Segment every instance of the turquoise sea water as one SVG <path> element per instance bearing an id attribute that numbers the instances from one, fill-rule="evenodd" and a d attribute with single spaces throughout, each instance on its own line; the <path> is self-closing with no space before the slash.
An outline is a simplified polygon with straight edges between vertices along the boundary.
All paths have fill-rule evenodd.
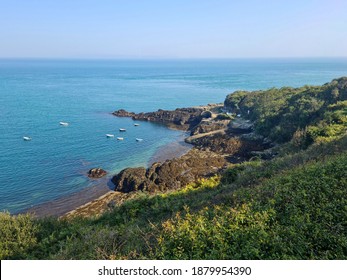
<path id="1" fill-rule="evenodd" d="M 165 145 L 182 138 L 182 132 L 167 129 L 163 126 L 142 121 L 140 126 L 134 128 L 132 119 L 114 117 L 109 113 L 120 108 L 137 112 L 176 108 L 211 103 L 222 102 L 227 94 L 238 89 L 252 90 L 286 86 L 301 86 L 307 84 L 319 85 L 338 77 L 347 76 L 347 59 L 273 59 L 239 60 L 122 61 L 90 60 L 0 60 L 0 210 L 7 210 L 14 213 L 35 205 L 65 196 L 96 185 L 97 181 L 89 180 L 85 174 L 90 168 L 100 166 L 113 174 L 128 166 L 145 166 L 153 155 Z M 124 142 L 105 138 L 106 133 L 124 136 Z M 65 121 L 71 124 L 66 127 L 60 126 L 59 121 Z M 33 141 L 23 141 L 22 136 L 31 136 Z M 120 127 L 128 129 L 124 134 L 117 131 Z M 144 138 L 143 142 L 136 142 L 134 138 Z"/>

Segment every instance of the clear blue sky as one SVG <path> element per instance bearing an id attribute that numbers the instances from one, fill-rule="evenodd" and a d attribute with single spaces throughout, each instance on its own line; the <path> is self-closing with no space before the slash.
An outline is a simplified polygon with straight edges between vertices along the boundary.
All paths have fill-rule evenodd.
<path id="1" fill-rule="evenodd" d="M 103 58 L 209 58 L 262 57 L 332 57 L 347 56 L 347 0 L 177 0 L 26 0 L 0 0 L 0 57 Z"/>

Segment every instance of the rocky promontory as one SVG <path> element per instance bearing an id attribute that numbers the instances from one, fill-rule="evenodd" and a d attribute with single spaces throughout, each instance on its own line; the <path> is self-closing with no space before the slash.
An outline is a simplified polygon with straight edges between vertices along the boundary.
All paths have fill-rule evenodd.
<path id="1" fill-rule="evenodd" d="M 172 128 L 189 131 L 191 136 L 185 139 L 186 142 L 196 146 L 183 156 L 169 160 L 154 163 L 148 168 L 141 167 L 133 168 L 126 168 L 112 178 L 112 181 L 115 185 L 115 190 L 126 193 L 139 190 L 153 192 L 158 190 L 162 191 L 170 189 L 178 189 L 194 181 L 199 178 L 211 176 L 219 172 L 225 168 L 228 163 L 235 163 L 247 160 L 254 156 L 258 156 L 265 150 L 271 147 L 271 143 L 266 142 L 264 138 L 254 133 L 253 128 L 253 123 L 235 114 L 227 113 L 221 104 L 213 104 L 211 105 L 188 108 L 181 108 L 173 110 L 159 110 L 155 112 L 141 113 L 128 112 L 122 109 L 113 112 L 113 115 L 120 117 L 130 117 L 135 120 L 139 120 L 155 122 L 164 124 Z"/>
<path id="2" fill-rule="evenodd" d="M 202 119 L 210 117 L 209 109 L 210 109 L 218 105 L 208 105 L 204 106 L 185 108 L 178 108 L 174 110 L 164 110 L 160 109 L 154 112 L 140 113 L 129 112 L 123 109 L 118 110 L 112 113 L 114 116 L 121 117 L 130 117 L 135 120 L 139 120 L 155 122 L 164 124 L 172 128 L 183 130 L 191 130 L 200 123 Z"/>

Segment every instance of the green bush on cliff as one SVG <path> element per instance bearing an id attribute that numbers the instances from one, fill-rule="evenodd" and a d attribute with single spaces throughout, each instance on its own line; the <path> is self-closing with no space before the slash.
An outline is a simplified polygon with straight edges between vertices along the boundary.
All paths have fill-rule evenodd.
<path id="1" fill-rule="evenodd" d="M 158 238 L 158 248 L 157 257 L 164 259 L 245 259 L 266 258 L 266 252 L 261 249 L 270 237 L 270 226 L 273 213 L 270 211 L 257 212 L 252 210 L 248 204 L 244 204 L 236 209 L 224 206 L 219 206 L 207 207 L 195 213 L 186 208 L 184 212 L 178 214 L 173 218 L 163 223 L 163 228 Z"/>
<path id="2" fill-rule="evenodd" d="M 278 142 L 286 142 L 292 139 L 295 132 L 304 129 L 308 126 L 321 126 L 321 131 L 317 132 L 323 137 L 327 137 L 341 135 L 347 127 L 346 122 L 347 111 L 346 110 L 347 86 L 347 78 L 340 78 L 322 86 L 306 86 L 299 88 L 294 88 L 286 87 L 279 89 L 272 88 L 268 90 L 249 92 L 239 91 L 232 94 L 228 95 L 224 103 L 225 107 L 236 113 L 240 112 L 244 116 L 255 122 L 255 128 L 257 132 Z M 312 143 L 315 140 L 313 133 Z"/>
<path id="3" fill-rule="evenodd" d="M 38 232 L 38 228 L 30 215 L 24 215 L 12 216 L 8 213 L 0 213 L 0 259 L 21 259 L 27 254 L 28 250 L 32 248 L 37 244 L 37 240 L 36 236 Z"/>

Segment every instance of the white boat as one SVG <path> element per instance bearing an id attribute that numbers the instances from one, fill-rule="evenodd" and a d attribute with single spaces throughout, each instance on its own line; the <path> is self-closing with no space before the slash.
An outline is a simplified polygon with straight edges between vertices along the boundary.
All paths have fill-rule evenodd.
<path id="1" fill-rule="evenodd" d="M 134 123 L 134 126 L 140 126 L 140 124 L 136 123 Z"/>
<path id="2" fill-rule="evenodd" d="M 136 138 L 136 141 L 139 142 L 143 141 L 144 140 L 140 138 Z"/>
<path id="3" fill-rule="evenodd" d="M 60 122 L 59 124 L 63 126 L 68 126 L 70 124 L 66 122 Z"/>
<path id="4" fill-rule="evenodd" d="M 115 136 L 112 134 L 106 134 L 107 139 L 108 138 L 111 138 Z"/>
<path id="5" fill-rule="evenodd" d="M 31 137 L 25 136 L 23 138 L 24 141 L 30 141 L 33 139 Z"/>
<path id="6" fill-rule="evenodd" d="M 127 130 L 124 128 L 119 128 L 120 133 L 121 132 L 125 132 Z"/>
<path id="7" fill-rule="evenodd" d="M 117 137 L 117 140 L 124 140 L 124 138 L 122 137 Z"/>

